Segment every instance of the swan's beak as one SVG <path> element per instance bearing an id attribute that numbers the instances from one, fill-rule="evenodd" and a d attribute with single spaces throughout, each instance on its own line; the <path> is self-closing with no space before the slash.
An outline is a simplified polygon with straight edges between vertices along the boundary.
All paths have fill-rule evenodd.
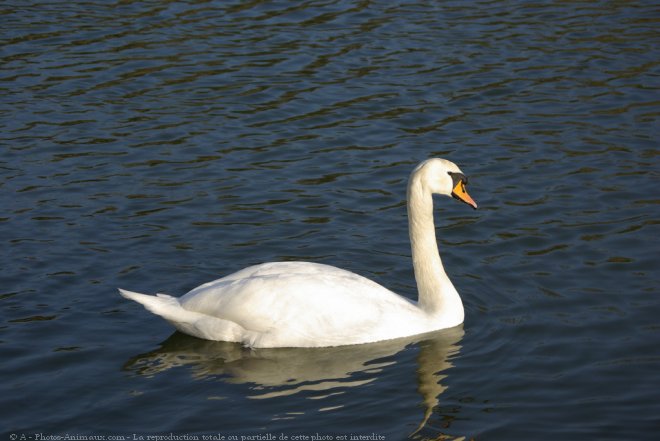
<path id="1" fill-rule="evenodd" d="M 452 192 L 452 196 L 457 199 L 471 206 L 475 209 L 477 209 L 477 205 L 476 203 L 467 192 L 463 180 L 459 180 L 455 186 Z"/>

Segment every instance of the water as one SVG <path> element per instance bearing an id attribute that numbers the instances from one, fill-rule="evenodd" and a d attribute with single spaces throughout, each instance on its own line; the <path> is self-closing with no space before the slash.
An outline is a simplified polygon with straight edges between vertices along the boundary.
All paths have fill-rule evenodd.
<path id="1" fill-rule="evenodd" d="M 652 2 L 405 2 L 113 2 L 4 2 L 1 8 L 0 85 L 1 310 L 0 421 L 4 440 L 11 434 L 33 441 L 52 435 L 101 435 L 129 439 L 150 434 L 250 436 L 370 435 L 391 439 L 654 439 L 660 429 L 660 340 L 658 284 L 658 204 L 659 12 Z M 470 192 L 480 206 L 478 212 L 444 198 L 436 198 L 437 233 L 444 262 L 467 307 L 464 327 L 406 341 L 336 349 L 255 350 L 173 334 L 171 326 L 117 295 L 115 287 L 180 295 L 199 284 L 259 262 L 298 259 L 332 264 L 362 274 L 406 296 L 415 297 L 405 216 L 405 180 L 416 163 L 431 156 L 449 157 L 470 177 Z"/>

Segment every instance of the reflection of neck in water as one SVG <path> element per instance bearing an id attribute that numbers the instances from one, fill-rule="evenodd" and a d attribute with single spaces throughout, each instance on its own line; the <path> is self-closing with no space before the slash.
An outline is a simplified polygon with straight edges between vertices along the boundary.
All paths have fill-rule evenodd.
<path id="1" fill-rule="evenodd" d="M 322 348 L 300 348 L 248 349 L 238 344 L 203 340 L 176 333 L 162 343 L 160 348 L 132 358 L 126 362 L 124 369 L 146 376 L 152 376 L 176 367 L 186 366 L 191 368 L 194 377 L 201 379 L 219 375 L 223 381 L 240 384 L 246 383 L 256 385 L 253 389 L 261 393 L 247 398 L 264 399 L 295 394 L 302 391 L 326 391 L 340 387 L 357 387 L 377 380 L 385 367 L 397 363 L 395 355 L 411 344 L 419 345 L 417 360 L 417 390 L 422 395 L 425 411 L 424 418 L 416 432 L 423 428 L 438 403 L 438 397 L 446 388 L 438 382 L 447 376 L 440 373 L 452 366 L 449 359 L 459 351 L 459 343 L 463 335 L 462 326 L 417 336 L 368 344 Z"/>
<path id="2" fill-rule="evenodd" d="M 448 375 L 443 372 L 452 366 L 450 358 L 456 355 L 460 349 L 459 343 L 463 335 L 463 330 L 461 325 L 460 332 L 457 328 L 453 339 L 447 334 L 444 339 L 432 338 L 419 342 L 420 350 L 417 357 L 418 367 L 417 373 L 418 375 L 418 391 L 422 397 L 425 414 L 423 419 L 411 436 L 422 430 L 433 413 L 434 409 L 439 403 L 438 397 L 448 388 L 440 383 Z"/>

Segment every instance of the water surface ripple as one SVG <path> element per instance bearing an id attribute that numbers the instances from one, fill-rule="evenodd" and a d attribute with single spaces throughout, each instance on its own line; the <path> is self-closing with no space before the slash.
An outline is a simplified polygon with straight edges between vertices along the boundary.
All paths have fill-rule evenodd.
<path id="1" fill-rule="evenodd" d="M 87 434 L 380 434 L 389 439 L 653 439 L 660 427 L 660 384 L 658 150 L 660 11 L 649 1 L 502 2 L 266 1 L 5 1 L 0 8 L 0 204 L 0 279 L 1 425 L 4 434 Z M 404 341 L 349 348 L 259 351 L 172 334 L 170 326 L 116 295 L 115 287 L 180 295 L 199 284 L 258 262 L 301 259 L 337 265 L 364 275 L 412 299 L 416 295 L 406 228 L 405 179 L 416 163 L 431 156 L 450 157 L 470 176 L 470 191 L 481 207 L 475 212 L 444 198 L 436 198 L 436 229 L 445 264 L 466 305 L 466 322 L 461 328 Z"/>

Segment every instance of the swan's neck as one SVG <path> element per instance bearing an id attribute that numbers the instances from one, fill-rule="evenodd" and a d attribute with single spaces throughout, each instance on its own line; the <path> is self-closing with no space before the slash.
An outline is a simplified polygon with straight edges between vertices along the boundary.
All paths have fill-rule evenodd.
<path id="1" fill-rule="evenodd" d="M 455 317 L 459 314 L 462 322 L 463 306 L 459 295 L 445 272 L 439 253 L 436 240 L 433 212 L 433 199 L 431 191 L 427 189 L 420 176 L 413 174 L 408 187 L 408 205 L 409 227 L 413 265 L 418 291 L 418 306 L 425 312 L 431 315 L 450 315 Z"/>

